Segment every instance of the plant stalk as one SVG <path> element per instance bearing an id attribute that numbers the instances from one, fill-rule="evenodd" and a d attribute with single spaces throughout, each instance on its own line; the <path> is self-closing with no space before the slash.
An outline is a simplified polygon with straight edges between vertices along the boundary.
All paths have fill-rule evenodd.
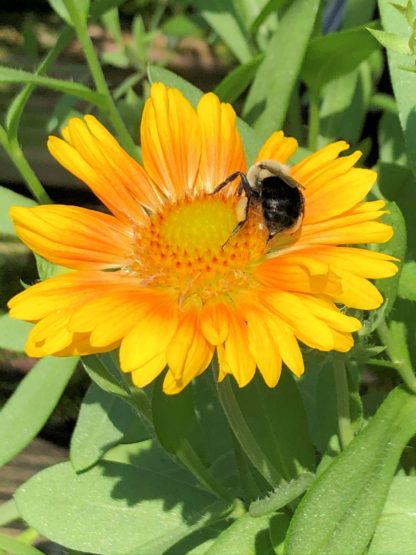
<path id="1" fill-rule="evenodd" d="M 96 87 L 97 92 L 105 96 L 107 100 L 107 114 L 110 119 L 119 138 L 125 149 L 136 159 L 138 158 L 138 149 L 128 131 L 117 109 L 112 96 L 107 85 L 106 80 L 92 42 L 88 32 L 87 20 L 76 6 L 75 0 L 63 0 L 70 16 L 83 50 L 89 68 Z"/>
<path id="2" fill-rule="evenodd" d="M 339 436 L 342 449 L 345 449 L 352 440 L 354 436 L 351 422 L 349 400 L 349 390 L 345 362 L 345 360 L 342 354 L 334 353 L 333 358 L 333 363 L 336 391 L 336 398 L 338 421 Z"/>

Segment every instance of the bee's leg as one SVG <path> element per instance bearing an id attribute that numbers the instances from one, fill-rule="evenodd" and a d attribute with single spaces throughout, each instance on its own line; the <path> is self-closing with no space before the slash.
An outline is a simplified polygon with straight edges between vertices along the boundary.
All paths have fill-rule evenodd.
<path id="1" fill-rule="evenodd" d="M 238 171 L 236 172 L 235 172 L 229 176 L 214 189 L 211 194 L 215 194 L 221 190 L 230 183 L 240 176 L 242 181 L 245 177 L 245 176 L 242 172 Z"/>

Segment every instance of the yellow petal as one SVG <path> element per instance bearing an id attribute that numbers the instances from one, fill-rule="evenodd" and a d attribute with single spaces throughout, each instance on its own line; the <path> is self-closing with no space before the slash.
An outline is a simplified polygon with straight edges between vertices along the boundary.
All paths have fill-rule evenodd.
<path id="1" fill-rule="evenodd" d="M 231 312 L 229 314 L 229 333 L 227 339 L 224 344 L 223 356 L 219 360 L 221 373 L 231 373 L 237 381 L 239 387 L 243 387 L 249 383 L 253 377 L 256 369 L 255 361 L 249 349 L 248 344 L 247 327 L 244 320 Z"/>
<path id="2" fill-rule="evenodd" d="M 213 349 L 208 344 L 200 330 L 200 312 L 201 308 L 199 303 L 192 303 L 184 309 L 180 316 L 179 324 L 174 336 L 168 346 L 167 351 L 167 360 L 170 371 L 175 380 L 179 382 L 184 381 L 188 382 L 199 373 L 205 369 L 210 360 L 209 351 L 212 357 Z"/>
<path id="3" fill-rule="evenodd" d="M 218 345 L 224 343 L 228 336 L 229 326 L 229 321 L 228 314 L 230 309 L 225 302 L 207 302 L 202 309 L 201 318 L 201 331 L 208 342 L 213 345 Z"/>
<path id="4" fill-rule="evenodd" d="M 150 312 L 141 318 L 140 320 L 127 336 L 123 338 L 120 349 L 120 357 L 121 369 L 125 372 L 139 371 L 143 367 L 155 358 L 166 352 L 166 350 L 177 328 L 178 322 L 177 307 L 173 302 L 168 304 L 160 303 L 155 303 Z"/>
<path id="5" fill-rule="evenodd" d="M 201 150 L 201 140 L 199 122 L 195 111 L 189 102 L 177 89 L 168 88 L 160 82 L 152 85 L 150 97 L 146 102 L 142 116 L 141 131 L 142 156 L 145 169 L 150 176 L 163 192 L 172 199 L 182 195 L 187 191 L 193 191 L 199 165 Z"/>
<path id="6" fill-rule="evenodd" d="M 311 181 L 327 169 L 330 165 L 339 155 L 344 150 L 348 149 L 349 145 L 344 141 L 339 141 L 330 144 L 311 154 L 292 167 L 291 174 L 295 180 L 296 180 L 306 188 L 307 188 L 309 182 Z"/>
<path id="7" fill-rule="evenodd" d="M 329 219 L 339 214 L 343 214 L 352 208 L 365 197 L 372 187 L 376 179 L 377 175 L 375 171 L 355 168 L 353 168 L 344 174 L 329 181 L 324 182 L 312 193 L 306 193 L 306 199 L 304 223 L 313 223 Z"/>
<path id="8" fill-rule="evenodd" d="M 161 353 L 142 365 L 139 369 L 132 372 L 132 381 L 134 385 L 141 388 L 146 386 L 154 380 L 164 369 L 166 365 L 166 352 Z"/>
<path id="9" fill-rule="evenodd" d="M 236 114 L 230 104 L 221 103 L 216 95 L 210 93 L 203 95 L 197 106 L 197 113 L 201 128 L 202 145 L 198 184 L 199 189 L 210 192 L 219 184 L 231 174 L 237 171 L 245 172 L 246 168 L 245 157 L 241 139 L 236 126 Z"/>
<path id="10" fill-rule="evenodd" d="M 131 257 L 134 249 L 134 237 L 132 228 L 128 224 L 124 223 L 109 215 L 73 206 L 46 205 L 31 208 L 17 207 L 11 207 L 10 214 L 20 239 L 34 251 L 51 262 L 73 269 L 90 270 L 116 268 L 124 266 Z"/>
<path id="11" fill-rule="evenodd" d="M 294 137 L 286 137 L 282 131 L 275 132 L 269 137 L 261 148 L 256 158 L 256 161 L 269 160 L 276 160 L 284 164 L 296 151 L 298 147 L 298 143 Z"/>

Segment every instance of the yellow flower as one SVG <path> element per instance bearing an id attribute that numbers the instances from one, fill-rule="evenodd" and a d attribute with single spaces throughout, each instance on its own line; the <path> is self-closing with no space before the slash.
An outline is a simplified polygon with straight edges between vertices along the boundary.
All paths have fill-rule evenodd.
<path id="1" fill-rule="evenodd" d="M 141 127 L 143 167 L 130 157 L 112 136 L 92 115 L 71 119 L 61 138 L 50 137 L 48 144 L 51 154 L 68 170 L 86 183 L 110 211 L 110 215 L 74 206 L 47 205 L 30 208 L 15 207 L 10 211 L 20 238 L 36 253 L 73 271 L 36 284 L 14 297 L 9 303 L 11 317 L 35 322 L 25 347 L 29 356 L 90 354 L 119 349 L 121 370 L 131 373 L 133 383 L 141 387 L 149 383 L 167 367 L 163 390 L 168 394 L 177 393 L 208 367 L 216 349 L 220 368 L 219 380 L 231 373 L 241 387 L 251 381 L 257 367 L 269 387 L 277 385 L 283 363 L 298 377 L 305 371 L 299 341 L 314 349 L 348 351 L 353 345 L 352 333 L 360 328 L 360 321 L 347 315 L 337 305 L 369 310 L 382 304 L 381 294 L 367 278 L 389 277 L 397 271 L 392 257 L 345 244 L 386 242 L 392 235 L 392 228 L 378 221 L 383 213 L 384 201 L 362 202 L 377 177 L 374 171 L 353 167 L 361 153 L 339 156 L 348 146 L 343 140 L 329 145 L 291 167 L 291 175 L 303 188 L 305 214 L 300 231 L 294 236 L 279 234 L 268 242 L 268 233 L 258 211 L 252 210 L 245 225 L 235 234 L 238 180 L 213 195 L 214 188 L 234 171 L 246 172 L 246 161 L 232 106 L 221 103 L 213 93 L 203 95 L 195 110 L 179 91 L 155 83 L 144 109 Z M 257 160 L 273 159 L 285 164 L 297 149 L 297 141 L 276 131 L 258 152 Z"/>

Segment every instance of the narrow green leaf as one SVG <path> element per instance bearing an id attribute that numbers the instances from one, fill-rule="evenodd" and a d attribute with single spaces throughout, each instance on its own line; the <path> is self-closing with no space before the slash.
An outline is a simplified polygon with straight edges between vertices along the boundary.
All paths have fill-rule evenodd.
<path id="1" fill-rule="evenodd" d="M 215 502 L 215 498 L 186 482 L 175 480 L 155 469 L 112 462 L 101 462 L 90 470 L 77 475 L 69 463 L 59 464 L 42 471 L 18 489 L 15 497 L 19 510 L 26 522 L 51 540 L 70 549 L 106 555 L 126 555 L 134 553 L 146 553 L 160 555 L 189 534 L 209 524 L 211 520 L 220 518 L 227 505 Z"/>
<path id="2" fill-rule="evenodd" d="M 340 31 L 312 39 L 309 45 L 300 74 L 304 82 L 313 90 L 317 91 L 321 90 L 324 85 L 333 80 L 352 71 L 356 68 L 376 50 L 380 47 L 376 40 L 365 27 L 359 27 Z M 348 56 L 339 54 L 348 52 Z"/>
<path id="3" fill-rule="evenodd" d="M 390 202 L 387 206 L 388 214 L 385 215 L 383 221 L 393 227 L 394 231 L 393 237 L 386 243 L 378 245 L 378 251 L 395 257 L 399 259 L 398 265 L 400 269 L 401 264 L 405 257 L 407 241 L 406 224 L 400 209 L 395 202 Z M 386 279 L 376 280 L 376 286 L 382 294 L 387 305 L 384 312 L 384 317 L 386 318 L 394 306 L 398 292 L 400 276 L 399 272 L 394 276 Z"/>
<path id="4" fill-rule="evenodd" d="M 414 100 L 416 97 L 416 79 L 414 75 L 401 69 L 401 66 L 409 65 L 409 56 L 388 50 L 387 55 L 389 68 L 394 94 L 398 105 L 400 122 L 404 133 L 406 147 L 410 165 L 413 173 L 416 173 L 416 127 L 415 104 Z M 378 0 L 379 9 L 384 30 L 401 36 L 408 36 L 409 32 L 407 22 L 404 16 L 396 10 L 389 0 Z"/>
<path id="5" fill-rule="evenodd" d="M 162 82 L 167 86 L 176 88 L 180 90 L 194 107 L 196 106 L 203 93 L 202 91 L 181 77 L 169 70 L 160 66 L 150 65 L 148 69 L 149 83 Z"/>
<path id="6" fill-rule="evenodd" d="M 160 81 L 170 87 L 174 87 L 180 90 L 195 107 L 203 93 L 196 87 L 174 73 L 164 68 L 156 66 L 150 66 L 148 70 L 149 80 L 152 83 Z M 262 142 L 256 133 L 241 119 L 237 117 L 237 126 L 243 141 L 248 166 L 253 163 L 261 146 Z"/>
<path id="7" fill-rule="evenodd" d="M 372 21 L 376 5 L 376 0 L 348 0 L 345 4 L 344 15 L 342 24 L 344 28 L 349 28 L 357 26 Z"/>
<path id="8" fill-rule="evenodd" d="M 83 400 L 76 425 L 71 439 L 70 458 L 75 470 L 82 471 L 90 467 L 103 457 L 104 453 L 121 441 L 125 433 L 131 425 L 135 423 L 136 427 L 142 429 L 144 438 L 147 434 L 138 418 L 137 414 L 127 402 L 112 394 L 108 393 L 92 382 Z"/>
<path id="9" fill-rule="evenodd" d="M 225 530 L 220 535 L 204 555 L 228 555 L 233 554 L 256 555 L 272 555 L 274 552 L 270 540 L 268 531 L 269 527 L 270 516 L 266 516 L 254 518 L 247 513 L 238 519 Z"/>
<path id="10" fill-rule="evenodd" d="M 409 46 L 409 41 L 408 37 L 400 36 L 387 32 L 374 29 L 368 28 L 368 30 L 376 39 L 383 46 L 387 49 L 403 54 L 411 54 Z"/>
<path id="11" fill-rule="evenodd" d="M 311 473 L 300 474 L 299 477 L 289 482 L 284 482 L 277 488 L 268 494 L 267 497 L 253 501 L 249 507 L 249 512 L 252 517 L 259 517 L 279 510 L 303 494 L 313 481 L 315 476 Z"/>
<path id="12" fill-rule="evenodd" d="M 263 139 L 283 125 L 290 99 L 305 53 L 306 49 L 314 24 L 320 0 L 294 0 L 289 6 L 271 39 L 264 58 L 249 92 L 243 111 L 243 115 L 250 124 L 254 124 L 254 128 Z"/>
<path id="13" fill-rule="evenodd" d="M 214 91 L 219 97 L 224 102 L 232 103 L 237 100 L 240 96 L 250 84 L 255 76 L 258 68 L 262 61 L 265 55 L 261 54 L 246 63 L 239 66 L 230 72 L 217 86 Z"/>
<path id="14" fill-rule="evenodd" d="M 0 316 L 0 348 L 19 352 L 23 352 L 27 337 L 27 336 L 33 325 L 32 324 L 11 318 L 6 314 Z"/>
<path id="15" fill-rule="evenodd" d="M 9 209 L 13 206 L 21 206 L 28 207 L 35 206 L 36 202 L 24 196 L 14 192 L 4 187 L 0 186 L 0 231 L 2 234 L 15 236 L 16 234 L 15 230 L 9 215 Z"/>
<path id="16" fill-rule="evenodd" d="M 414 177 L 408 168 L 401 165 L 381 163 L 379 166 L 379 179 L 378 181 L 379 189 L 384 198 L 395 202 L 401 211 L 405 221 L 405 229 L 403 229 L 404 224 L 398 220 L 392 224 L 398 227 L 392 240 L 400 249 L 395 256 L 401 259 L 402 263 L 402 270 L 398 278 L 398 294 L 400 298 L 414 300 L 416 286 L 413 278 L 416 253 L 416 234 L 412 232 L 414 225 L 414 208 L 416 201 L 416 186 Z M 407 245 L 406 256 L 404 256 L 404 239 L 406 235 L 407 228 Z"/>
<path id="17" fill-rule="evenodd" d="M 20 120 L 27 102 L 35 88 L 35 85 L 30 83 L 25 85 L 21 91 L 16 95 L 10 104 L 5 117 L 5 122 L 7 129 L 8 135 L 11 139 L 17 137 Z M 74 35 L 72 28 L 66 26 L 59 35 L 53 47 L 48 52 L 37 68 L 35 72 L 38 76 L 44 74 L 54 62 L 59 54 L 67 45 L 73 37 Z"/>
<path id="18" fill-rule="evenodd" d="M 107 104 L 107 99 L 102 95 L 79 83 L 37 75 L 23 70 L 0 66 L 0 80 L 4 83 L 31 84 L 52 89 L 66 94 L 70 94 L 95 105 L 101 108 L 106 108 Z"/>
<path id="19" fill-rule="evenodd" d="M 362 555 L 373 534 L 382 510 L 392 478 L 403 449 L 408 441 L 416 432 L 416 396 L 401 388 L 397 388 L 389 395 L 368 425 L 330 465 L 316 480 L 298 506 L 289 528 L 286 543 L 286 555 L 296 555 Z"/>
<path id="20" fill-rule="evenodd" d="M 106 11 L 106 13 L 102 15 L 102 20 L 107 29 L 115 40 L 115 41 L 123 45 L 123 39 L 122 32 L 119 15 L 119 12 L 117 8 L 113 8 Z"/>
<path id="21" fill-rule="evenodd" d="M 289 371 L 285 369 L 277 387 L 272 389 L 267 387 L 260 377 L 256 376 L 248 385 L 240 389 L 228 377 L 218 385 L 218 391 L 223 408 L 231 427 L 247 456 L 255 467 L 272 486 L 276 487 L 284 479 L 289 480 L 305 471 L 314 469 L 314 454 L 308 433 L 306 415 L 300 394 Z"/>
<path id="22" fill-rule="evenodd" d="M 242 63 L 249 61 L 252 55 L 247 33 L 245 31 L 239 15 L 235 9 L 232 0 L 195 0 L 194 4 L 198 12 L 221 38 L 238 60 Z"/>
<path id="23" fill-rule="evenodd" d="M 94 0 L 90 7 L 90 13 L 92 17 L 100 17 L 106 13 L 107 11 L 120 6 L 127 1 L 125 0 Z"/>
<path id="24" fill-rule="evenodd" d="M 49 3 L 54 11 L 68 24 L 72 24 L 71 19 L 65 5 L 65 0 L 48 0 Z M 77 0 L 77 8 L 82 15 L 85 20 L 88 15 L 90 0 Z"/>
<path id="25" fill-rule="evenodd" d="M 109 393 L 112 393 L 124 398 L 129 398 L 129 390 L 122 378 L 110 354 L 104 355 L 91 355 L 80 357 L 85 370 L 89 376 L 100 388 Z"/>
<path id="26" fill-rule="evenodd" d="M 287 532 L 290 522 L 289 516 L 285 513 L 282 512 L 274 515 L 270 520 L 269 527 L 269 532 L 272 545 L 274 549 L 275 555 L 284 555 L 284 543 Z"/>
<path id="27" fill-rule="evenodd" d="M 386 112 L 384 112 L 380 120 L 378 131 L 379 157 L 380 162 L 404 166 L 407 166 L 407 160 L 404 141 L 403 131 L 397 114 Z M 395 197 L 388 196 L 392 201 Z M 388 189 L 392 190 L 392 183 Z M 411 175 L 406 179 L 411 180 Z"/>
<path id="28" fill-rule="evenodd" d="M 8 554 L 13 555 L 44 555 L 43 552 L 30 545 L 12 537 L 0 534 L 0 549 L 5 550 Z"/>
<path id="29" fill-rule="evenodd" d="M 288 2 L 288 0 L 268 0 L 263 7 L 251 24 L 250 27 L 250 31 L 252 35 L 256 34 L 269 15 L 276 12 L 280 8 Z"/>
<path id="30" fill-rule="evenodd" d="M 320 133 L 324 138 L 324 144 L 336 140 L 340 137 L 354 145 L 359 141 L 368 112 L 371 97 L 374 89 L 370 66 L 368 62 L 364 62 L 355 70 L 328 83 L 322 90 L 322 101 L 320 111 Z"/>
<path id="31" fill-rule="evenodd" d="M 58 358 L 46 357 L 37 363 L 22 381 L 16 390 L 0 411 L 0 465 L 4 465 L 20 452 L 33 439 L 43 426 L 58 402 L 78 362 L 78 358 Z"/>
<path id="32" fill-rule="evenodd" d="M 152 399 L 153 424 L 159 441 L 164 448 L 169 452 L 174 453 L 179 449 L 191 429 L 195 419 L 192 392 L 192 388 L 190 385 L 176 395 L 166 395 L 163 391 L 163 378 L 159 376 L 154 385 Z"/>
<path id="33" fill-rule="evenodd" d="M 416 476 L 396 476 L 393 481 L 370 547 L 368 551 L 368 555 L 390 555 L 396 553 L 400 550 L 400 555 L 414 555 L 416 543 Z"/>

